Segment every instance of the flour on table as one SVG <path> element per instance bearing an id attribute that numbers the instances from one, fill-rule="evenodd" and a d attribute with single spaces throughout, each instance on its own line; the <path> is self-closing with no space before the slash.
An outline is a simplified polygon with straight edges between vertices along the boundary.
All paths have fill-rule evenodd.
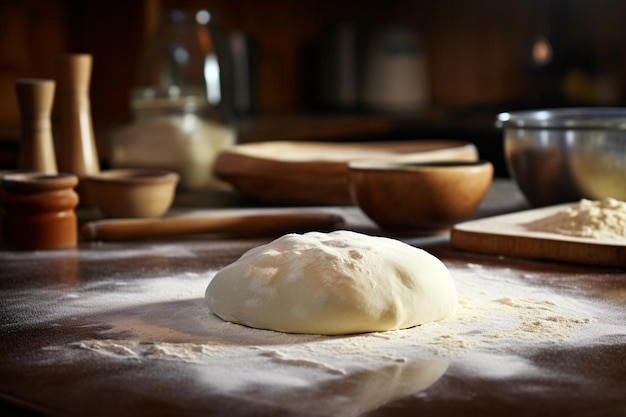
<path id="1" fill-rule="evenodd" d="M 11 336 L 17 323 L 43 336 L 20 359 L 36 366 L 63 369 L 67 366 L 86 372 L 97 364 L 104 369 L 129 371 L 111 375 L 109 381 L 124 383 L 124 389 L 146 392 L 135 382 L 158 375 L 195 387 L 189 393 L 183 384 L 177 397 L 183 402 L 205 390 L 235 398 L 256 398 L 262 386 L 262 402 L 297 415 L 314 413 L 321 416 L 357 416 L 396 399 L 414 395 L 428 399 L 429 391 L 420 392 L 442 378 L 441 390 L 469 369 L 471 374 L 490 379 L 512 376 L 520 380 L 535 378 L 542 384 L 550 378 L 560 381 L 568 377 L 543 366 L 536 358 L 538 352 L 557 354 L 559 350 L 585 346 L 591 354 L 594 346 L 606 344 L 608 339 L 624 340 L 624 293 L 604 294 L 612 287 L 602 284 L 611 272 L 595 275 L 600 300 L 589 297 L 589 292 L 569 285 L 571 272 L 536 273 L 521 266 L 516 270 L 497 265 L 468 263 L 457 259 L 444 261 L 457 287 L 459 305 L 453 316 L 405 329 L 343 336 L 292 334 L 252 328 L 223 321 L 208 310 L 203 293 L 217 271 L 202 269 L 196 262 L 207 246 L 200 241 L 196 250 L 182 249 L 175 245 L 140 246 L 140 250 L 126 251 L 113 246 L 100 247 L 93 251 L 77 251 L 80 258 L 115 260 L 122 256 L 175 258 L 193 262 L 196 266 L 178 274 L 158 275 L 156 268 L 122 275 L 106 274 L 107 279 L 2 291 L 2 309 L 11 314 L 0 321 L 0 333 Z M 30 257 L 17 252 L 7 252 L 4 256 L 26 260 Z M 37 255 L 48 259 L 61 257 L 58 252 L 43 252 Z M 249 248 L 248 243 L 233 242 L 237 249 Z M 335 393 L 320 400 L 320 393 Z"/>
<path id="2" fill-rule="evenodd" d="M 529 230 L 553 233 L 581 237 L 599 239 L 626 239 L 626 202 L 619 201 L 611 198 L 600 200 L 592 200 L 584 199 L 548 217 L 531 222 L 525 225 Z"/>
<path id="3" fill-rule="evenodd" d="M 139 362 L 176 362 L 199 379 L 193 383 L 227 395 L 246 396 L 255 394 L 260 386 L 272 386 L 272 396 L 263 400 L 287 405 L 297 412 L 314 409 L 321 415 L 360 415 L 398 398 L 414 394 L 433 384 L 446 373 L 465 368 L 489 378 L 503 377 L 503 372 L 513 372 L 518 376 L 540 375 L 544 371 L 519 352 L 532 352 L 538 347 L 601 343 L 604 336 L 614 331 L 606 325 L 607 317 L 624 318 L 603 307 L 576 299 L 541 286 L 530 285 L 532 274 L 457 261 L 446 264 L 459 292 L 459 305 L 455 314 L 444 319 L 400 330 L 338 336 L 292 334 L 252 328 L 224 321 L 210 312 L 202 296 L 213 271 L 206 275 L 185 275 L 127 281 L 124 286 L 108 286 L 86 289 L 78 293 L 79 297 L 67 298 L 64 291 L 39 290 L 36 297 L 51 301 L 42 306 L 41 315 L 50 318 L 50 326 L 75 326 L 76 321 L 94 328 L 90 337 L 50 346 L 55 361 L 76 363 L 82 360 L 91 361 L 95 354 L 100 360 Z M 342 392 L 320 405 L 316 396 L 306 394 L 317 391 Z M 15 297 L 14 304 L 24 303 L 23 297 Z M 597 316 L 603 316 L 603 325 L 597 325 Z"/>
<path id="4" fill-rule="evenodd" d="M 456 358 L 476 352 L 497 351 L 513 342 L 517 346 L 544 344 L 567 343 L 585 335 L 596 315 L 585 305 L 568 297 L 528 286 L 512 272 L 496 271 L 476 264 L 464 264 L 449 267 L 460 293 L 458 309 L 454 315 L 442 320 L 427 323 L 407 329 L 342 336 L 329 336 L 305 334 L 293 334 L 257 329 L 222 321 L 208 310 L 202 298 L 174 300 L 162 304 L 157 310 L 151 302 L 133 307 L 123 306 L 120 310 L 102 311 L 97 318 L 113 326 L 110 330 L 101 333 L 102 339 L 82 341 L 71 346 L 83 350 L 91 350 L 122 358 L 175 360 L 201 364 L 232 360 L 242 363 L 249 357 L 271 361 L 291 368 L 298 367 L 317 368 L 324 373 L 342 374 L 352 367 L 371 365 L 409 362 L 416 357 Z M 167 280 L 171 293 L 184 297 L 191 288 L 201 294 L 204 289 L 202 280 L 197 280 L 194 285 L 187 279 L 182 278 L 179 284 L 172 278 Z M 131 333 L 135 337 L 119 338 L 114 335 Z M 146 288 L 146 300 L 152 300 L 150 289 Z M 166 286 L 157 283 L 154 287 L 166 291 Z M 111 306 L 102 307 L 110 310 Z"/>

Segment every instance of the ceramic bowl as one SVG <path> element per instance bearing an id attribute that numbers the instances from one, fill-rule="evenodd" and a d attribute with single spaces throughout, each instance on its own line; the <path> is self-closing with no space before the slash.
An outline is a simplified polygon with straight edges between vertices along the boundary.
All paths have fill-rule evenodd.
<path id="1" fill-rule="evenodd" d="M 176 172 L 144 169 L 115 169 L 103 171 L 98 174 L 89 176 L 87 178 L 89 196 L 92 202 L 105 217 L 117 218 L 153 218 L 160 217 L 166 213 L 172 204 L 179 179 L 179 175 Z"/>
<path id="2" fill-rule="evenodd" d="M 464 162 L 460 161 L 404 164 L 369 161 L 349 163 L 349 180 L 351 196 L 360 209 L 383 229 L 397 231 L 412 231 L 419 230 L 432 232 L 444 230 L 472 215 L 481 203 L 489 189 L 493 176 L 493 165 L 487 161 Z"/>

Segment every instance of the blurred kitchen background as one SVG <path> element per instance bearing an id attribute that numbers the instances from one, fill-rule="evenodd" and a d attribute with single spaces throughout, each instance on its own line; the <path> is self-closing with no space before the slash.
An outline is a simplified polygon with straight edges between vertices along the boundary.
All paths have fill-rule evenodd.
<path id="1" fill-rule="evenodd" d="M 176 0 L 0 0 L 0 170 L 16 167 L 20 120 L 14 84 L 17 78 L 54 78 L 57 56 L 67 52 L 92 53 L 94 61 L 91 88 L 92 112 L 100 158 L 104 167 L 110 162 L 110 142 L 117 129 L 131 122 L 130 96 L 142 66 L 142 53 L 158 31 L 159 16 L 169 9 L 208 9 L 222 76 L 222 108 L 224 120 L 234 127 L 238 143 L 273 140 L 360 141 L 436 138 L 467 140 L 476 144 L 482 157 L 493 161 L 498 176 L 507 176 L 502 154 L 502 134 L 494 126 L 495 115 L 501 111 L 529 108 L 567 106 L 621 106 L 626 100 L 626 31 L 624 27 L 626 0 L 390 0 L 382 2 L 355 0 Z"/>

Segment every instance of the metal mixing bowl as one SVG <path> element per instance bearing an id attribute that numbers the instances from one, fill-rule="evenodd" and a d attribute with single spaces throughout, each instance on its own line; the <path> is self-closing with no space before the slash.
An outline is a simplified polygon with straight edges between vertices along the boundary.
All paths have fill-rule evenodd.
<path id="1" fill-rule="evenodd" d="M 496 125 L 504 130 L 504 146 L 505 158 L 509 172 L 529 202 L 536 207 L 579 200 L 583 198 L 594 199 L 613 198 L 626 201 L 626 108 L 562 108 L 554 109 L 507 112 L 497 115 Z"/>

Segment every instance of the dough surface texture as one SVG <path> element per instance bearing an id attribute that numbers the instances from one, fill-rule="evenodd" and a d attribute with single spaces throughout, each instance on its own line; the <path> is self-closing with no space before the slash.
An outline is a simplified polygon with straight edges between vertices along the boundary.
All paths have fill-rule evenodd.
<path id="1" fill-rule="evenodd" d="M 439 259 L 424 251 L 394 239 L 370 236 L 348 231 L 337 231 L 330 233 L 311 232 L 303 234 L 287 234 L 265 245 L 249 250 L 236 261 L 219 271 L 208 285 L 204 296 L 211 311 L 224 320 L 256 328 L 292 333 L 303 333 L 332 335 L 395 330 L 443 319 L 453 313 L 458 305 L 456 288 L 447 268 Z"/>

